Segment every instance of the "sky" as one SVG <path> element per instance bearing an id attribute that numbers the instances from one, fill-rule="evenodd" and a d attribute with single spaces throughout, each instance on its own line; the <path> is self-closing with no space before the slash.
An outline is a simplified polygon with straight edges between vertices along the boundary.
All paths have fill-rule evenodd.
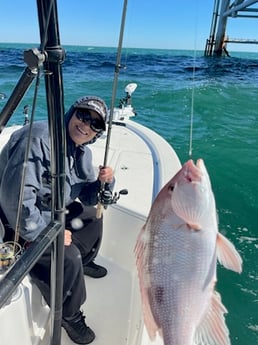
<path id="1" fill-rule="evenodd" d="M 125 28 L 124 32 L 123 47 L 169 49 L 181 49 L 204 50 L 206 41 L 209 36 L 214 5 L 214 0 L 128 0 Z M 60 37 L 61 45 L 73 45 L 117 47 L 119 38 L 123 4 L 124 0 L 57 0 Z M 0 10 L 0 43 L 6 42 L 13 43 L 39 43 L 39 34 L 37 18 L 36 0 L 8 0 L 1 3 Z M 227 34 L 232 38 L 258 39 L 257 34 L 257 19 L 229 18 L 227 28 Z M 258 45 L 230 44 L 227 50 L 242 51 L 258 51 Z"/>

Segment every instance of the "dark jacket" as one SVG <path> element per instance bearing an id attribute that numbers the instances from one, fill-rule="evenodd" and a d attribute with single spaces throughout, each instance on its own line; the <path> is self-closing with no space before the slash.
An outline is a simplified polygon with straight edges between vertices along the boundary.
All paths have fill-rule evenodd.
<path id="1" fill-rule="evenodd" d="M 25 176 L 25 183 L 21 217 L 20 232 L 21 237 L 27 241 L 33 241 L 51 220 L 51 186 L 50 163 L 50 148 L 48 126 L 47 121 L 40 121 L 33 124 L 32 129 L 31 142 Z M 8 221 L 11 228 L 15 229 L 21 184 L 25 153 L 29 129 L 28 124 L 20 129 L 14 132 L 0 154 L 0 205 Z M 100 181 L 96 179 L 96 175 L 92 163 L 92 154 L 87 145 L 76 147 L 67 134 L 66 180 L 65 187 L 65 202 L 67 206 L 78 197 L 85 205 L 93 205 L 97 203 L 97 196 L 100 186 Z M 68 123 L 70 117 L 69 112 L 66 121 Z"/>

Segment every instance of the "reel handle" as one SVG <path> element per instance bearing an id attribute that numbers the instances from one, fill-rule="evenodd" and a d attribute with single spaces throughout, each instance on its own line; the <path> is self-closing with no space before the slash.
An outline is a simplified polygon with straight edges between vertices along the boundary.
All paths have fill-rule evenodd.
<path id="1" fill-rule="evenodd" d="M 112 192 L 108 183 L 105 183 L 99 194 L 99 200 L 97 206 L 96 214 L 96 218 L 99 219 L 101 218 L 102 214 L 103 206 L 105 210 L 106 209 L 108 205 L 115 204 L 120 197 L 120 195 L 126 195 L 128 194 L 128 190 L 127 189 L 123 189 L 118 192 L 120 193 L 115 192 L 113 196 Z"/>

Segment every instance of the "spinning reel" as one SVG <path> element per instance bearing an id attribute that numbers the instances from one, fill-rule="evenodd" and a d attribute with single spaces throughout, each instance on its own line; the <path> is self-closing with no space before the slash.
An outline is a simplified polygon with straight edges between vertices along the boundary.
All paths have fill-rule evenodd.
<path id="1" fill-rule="evenodd" d="M 103 188 L 100 190 L 98 198 L 98 202 L 106 209 L 108 205 L 115 204 L 119 199 L 121 194 L 122 195 L 126 195 L 128 194 L 128 190 L 127 189 L 123 189 L 118 192 L 119 193 L 115 192 L 113 196 L 113 194 L 108 183 L 105 183 Z"/>
<path id="2" fill-rule="evenodd" d="M 13 242 L 9 241 L 11 242 L 0 243 L 0 273 L 3 273 L 8 270 L 15 261 L 20 253 L 21 253 L 21 246 L 17 243 Z"/>

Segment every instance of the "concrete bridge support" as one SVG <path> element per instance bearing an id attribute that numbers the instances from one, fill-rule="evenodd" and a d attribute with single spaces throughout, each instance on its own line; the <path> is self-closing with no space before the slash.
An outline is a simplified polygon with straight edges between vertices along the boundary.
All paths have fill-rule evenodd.
<path id="1" fill-rule="evenodd" d="M 210 35 L 206 42 L 205 53 L 206 56 L 216 56 L 229 55 L 226 48 L 226 43 L 239 43 L 258 44 L 258 39 L 245 39 L 229 38 L 226 33 L 228 21 L 229 19 L 244 18 L 258 18 L 258 7 L 254 5 L 258 3 L 258 0 L 214 0 L 214 8 L 212 18 L 212 22 L 210 31 Z"/>

